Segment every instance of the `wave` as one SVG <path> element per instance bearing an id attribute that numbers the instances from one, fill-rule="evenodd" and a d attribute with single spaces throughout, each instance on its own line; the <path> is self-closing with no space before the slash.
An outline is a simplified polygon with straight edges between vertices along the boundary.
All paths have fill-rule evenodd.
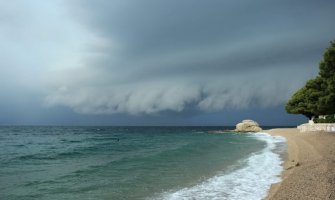
<path id="1" fill-rule="evenodd" d="M 250 200 L 259 200 L 265 198 L 272 183 L 273 184 L 281 181 L 280 175 L 283 169 L 282 164 L 283 162 L 279 154 L 274 152 L 279 146 L 285 142 L 285 138 L 278 136 L 271 136 L 265 133 L 256 133 L 254 134 L 250 134 L 250 136 L 260 140 L 266 142 L 267 146 L 262 151 L 253 154 L 248 158 L 242 162 L 245 166 L 227 174 L 219 174 L 199 184 L 192 187 L 186 188 L 176 191 L 165 192 L 158 197 L 152 199 L 177 200 L 198 200 L 211 199 L 216 200 L 220 199 L 231 200 L 241 200 L 245 199 Z"/>

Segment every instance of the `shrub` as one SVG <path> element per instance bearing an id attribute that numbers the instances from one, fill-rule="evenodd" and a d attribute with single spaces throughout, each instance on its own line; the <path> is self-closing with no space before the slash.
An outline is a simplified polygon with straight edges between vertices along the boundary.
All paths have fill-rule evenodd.
<path id="1" fill-rule="evenodd" d="M 316 117 L 313 121 L 316 123 L 335 123 L 335 119 L 334 115 L 328 115 L 328 117 L 327 115 L 325 119 L 317 118 Z"/>

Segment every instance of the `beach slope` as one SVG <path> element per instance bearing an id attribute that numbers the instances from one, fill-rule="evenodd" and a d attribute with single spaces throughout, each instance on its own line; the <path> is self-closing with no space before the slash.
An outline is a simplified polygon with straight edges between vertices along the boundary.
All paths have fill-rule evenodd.
<path id="1" fill-rule="evenodd" d="M 277 184 L 272 185 L 270 192 L 266 200 L 281 200 L 286 199 L 295 200 L 302 199 L 306 200 L 327 199 L 335 200 L 335 133 L 314 132 L 312 133 L 301 133 L 295 128 L 286 128 L 284 129 L 273 129 L 266 131 L 264 131 L 272 135 L 279 135 L 284 137 L 287 139 L 288 147 L 288 154 L 286 157 L 284 166 L 283 181 Z"/>

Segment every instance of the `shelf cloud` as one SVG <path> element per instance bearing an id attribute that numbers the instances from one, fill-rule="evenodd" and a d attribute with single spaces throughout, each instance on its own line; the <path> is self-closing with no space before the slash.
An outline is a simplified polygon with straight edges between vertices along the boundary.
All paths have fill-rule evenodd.
<path id="1" fill-rule="evenodd" d="M 325 30 L 335 29 L 329 26 L 332 19 L 324 13 L 331 13 L 332 2 L 284 2 L 276 3 L 265 1 L 252 2 L 248 1 L 153 1 L 148 0 L 138 2 L 124 1 L 77 1 L 69 6 L 78 23 L 93 31 L 102 42 L 94 43 L 87 47 L 88 56 L 81 58 L 85 61 L 80 67 L 62 72 L 54 80 L 55 89 L 46 97 L 46 104 L 50 106 L 61 105 L 68 106 L 81 113 L 108 114 L 116 113 L 149 114 L 167 110 L 179 112 L 190 106 L 196 109 L 206 111 L 215 111 L 227 108 L 244 108 L 250 105 L 273 106 L 284 103 L 291 94 L 308 78 L 317 70 L 317 63 L 320 59 L 321 53 L 331 38 L 332 34 L 324 35 Z"/>
<path id="2" fill-rule="evenodd" d="M 283 105 L 294 91 L 303 85 L 306 80 L 312 78 L 317 74 L 318 66 L 324 50 L 334 38 L 335 28 L 333 24 L 335 5 L 333 0 L 317 1 L 307 0 L 271 2 L 264 0 L 251 1 L 245 0 L 210 1 L 174 0 L 167 1 L 155 0 L 132 1 L 128 0 L 98 0 L 94 1 L 84 0 L 67 1 L 63 0 L 48 1 L 38 0 L 30 1 L 15 0 L 0 2 L 0 65 L 1 69 L 0 90 L 0 109 L 8 111 L 8 117 L 0 117 L 0 124 L 7 122 L 10 117 L 12 121 L 29 121 L 34 113 L 37 121 L 58 112 L 61 120 L 70 121 L 71 115 L 61 113 L 68 108 L 75 116 L 121 116 L 125 120 L 139 116 L 144 120 L 148 117 L 167 113 L 166 118 L 187 116 L 191 112 L 206 116 L 209 113 L 244 110 L 250 108 L 272 108 Z M 32 110 L 37 112 L 23 112 L 23 110 Z"/>

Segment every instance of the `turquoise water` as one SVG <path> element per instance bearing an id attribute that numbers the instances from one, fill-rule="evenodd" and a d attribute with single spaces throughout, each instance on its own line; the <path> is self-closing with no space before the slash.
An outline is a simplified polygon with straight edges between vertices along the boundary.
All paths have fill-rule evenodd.
<path id="1" fill-rule="evenodd" d="M 104 199 L 108 200 L 135 199 L 235 199 L 229 191 L 236 193 L 235 189 L 242 189 L 237 185 L 258 184 L 251 182 L 258 177 L 245 178 L 253 174 L 253 168 L 247 169 L 257 162 L 257 156 L 261 156 L 262 162 L 270 161 L 265 170 L 274 167 L 275 174 L 269 178 L 276 182 L 280 173 L 280 157 L 274 152 L 275 146 L 270 149 L 269 136 L 257 136 L 250 134 L 208 134 L 209 130 L 219 129 L 212 127 L 0 127 L 0 199 L 49 199 Z M 261 171 L 253 176 L 263 176 Z M 259 195 L 264 195 L 264 191 L 258 191 Z"/>

